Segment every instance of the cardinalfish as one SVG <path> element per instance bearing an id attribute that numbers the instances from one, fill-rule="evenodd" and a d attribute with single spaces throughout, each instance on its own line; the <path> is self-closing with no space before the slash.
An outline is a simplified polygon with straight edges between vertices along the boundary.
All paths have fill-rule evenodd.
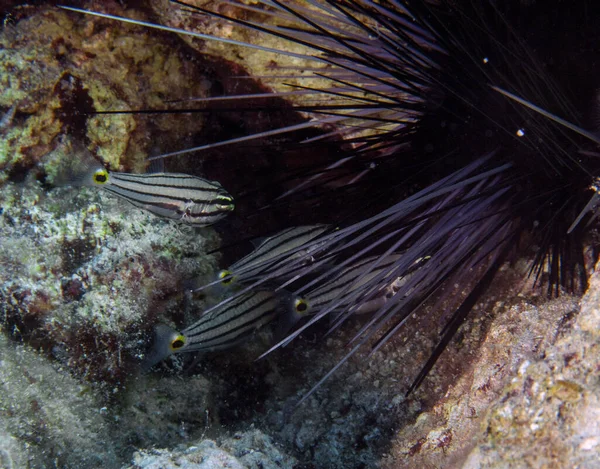
<path id="1" fill-rule="evenodd" d="M 311 314 L 328 307 L 334 302 L 338 304 L 334 310 L 352 309 L 353 314 L 361 314 L 373 312 L 381 307 L 405 284 L 412 273 L 402 276 L 394 276 L 389 274 L 390 270 L 402 255 L 399 254 L 390 254 L 381 261 L 379 256 L 373 256 L 365 258 L 351 264 L 344 269 L 333 279 L 311 290 L 294 300 L 293 306 L 296 312 L 303 315 Z M 356 298 L 370 296 L 370 300 L 357 302 Z M 376 278 L 385 272 L 389 273 L 380 279 Z"/>
<path id="2" fill-rule="evenodd" d="M 184 352 L 211 352 L 225 350 L 240 344 L 249 339 L 260 329 L 272 323 L 277 322 L 277 328 L 276 335 L 284 335 L 303 315 L 297 312 L 290 306 L 292 302 L 287 295 L 265 290 L 248 291 L 238 296 L 232 301 L 218 305 L 209 312 L 205 313 L 198 321 L 179 332 L 165 325 L 158 325 L 155 329 L 155 336 L 152 348 L 144 360 L 143 369 L 148 369 L 172 354 Z"/>
<path id="3" fill-rule="evenodd" d="M 161 172 L 145 174 L 136 174 L 108 171 L 93 159 L 87 150 L 83 150 L 80 166 L 76 168 L 75 173 L 67 175 L 65 183 L 79 185 L 98 187 L 127 201 L 135 206 L 150 212 L 157 216 L 173 220 L 190 226 L 201 227 L 211 225 L 222 219 L 235 208 L 232 196 L 217 182 L 186 174 Z"/>
<path id="4" fill-rule="evenodd" d="M 314 256 L 324 243 L 312 242 L 318 237 L 330 229 L 329 225 L 320 224 L 288 228 L 257 243 L 255 250 L 233 264 L 227 269 L 219 272 L 218 277 L 223 285 L 230 285 L 235 282 L 244 283 L 258 276 L 265 277 L 285 277 L 293 273 L 294 268 L 289 269 L 290 263 L 296 262 L 296 267 L 300 268 L 314 261 Z"/>

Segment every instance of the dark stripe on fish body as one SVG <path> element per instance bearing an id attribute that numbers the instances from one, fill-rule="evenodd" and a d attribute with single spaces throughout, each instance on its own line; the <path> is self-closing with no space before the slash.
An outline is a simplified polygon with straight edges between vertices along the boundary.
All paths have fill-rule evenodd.
<path id="1" fill-rule="evenodd" d="M 308 235 L 313 232 L 318 231 L 320 232 L 314 236 L 308 239 L 307 242 L 311 240 L 327 229 L 327 225 L 317 225 L 311 226 L 308 230 L 299 230 L 299 227 L 295 227 L 285 230 L 278 235 L 268 239 L 258 248 L 263 251 L 268 249 L 269 253 L 275 251 L 280 247 L 286 244 L 291 244 L 296 240 Z M 286 235 L 291 233 L 296 230 L 300 231 L 291 237 L 285 238 Z M 268 244 L 272 242 L 277 242 L 272 247 Z M 299 247 L 304 243 L 301 244 L 290 249 L 290 250 Z M 288 251 L 286 249 L 282 252 Z M 308 227 L 300 227 L 304 228 Z"/>
<path id="2" fill-rule="evenodd" d="M 173 197 L 159 193 L 154 194 L 149 192 L 143 192 L 125 187 L 117 184 L 105 184 L 102 188 L 114 194 L 129 200 L 137 202 L 141 204 L 166 204 L 170 203 L 177 206 L 182 207 L 191 202 L 197 205 L 207 205 L 205 206 L 217 205 L 217 200 L 213 198 L 206 200 L 202 200 L 198 199 L 194 200 L 183 198 Z"/>
<path id="3" fill-rule="evenodd" d="M 249 331 L 253 331 L 269 323 L 277 316 L 277 312 L 275 308 L 271 308 L 266 310 L 258 316 L 253 317 L 253 319 L 238 324 L 236 327 L 225 330 L 218 334 L 211 336 L 202 342 L 206 344 L 215 342 L 222 343 L 224 340 L 228 342 L 238 337 L 244 333 Z"/>
<path id="4" fill-rule="evenodd" d="M 294 232 L 298 228 L 292 227 L 276 235 L 265 240 L 263 244 L 258 248 L 263 251 L 267 249 L 268 253 L 276 250 L 283 245 L 291 243 L 298 238 L 302 237 L 303 233 L 302 231 L 298 234 L 287 237 L 286 236 Z M 275 243 L 274 245 L 270 246 L 271 243 Z"/>
<path id="5" fill-rule="evenodd" d="M 185 329 L 186 331 L 193 332 L 193 330 L 206 324 L 215 321 L 222 316 L 226 314 L 232 310 L 237 310 L 243 304 L 244 304 L 253 298 L 257 293 L 255 292 L 250 292 L 246 294 L 241 296 L 237 300 L 233 300 L 232 302 L 228 303 L 222 307 L 203 316 L 195 323 Z"/>
<path id="6" fill-rule="evenodd" d="M 266 240 L 254 250 L 254 251 L 244 258 L 241 259 L 232 265 L 231 268 L 239 269 L 244 267 L 252 263 L 258 263 L 266 261 L 260 259 L 260 258 L 273 252 L 275 248 L 286 243 L 288 240 L 284 240 L 279 244 L 269 249 L 269 243 L 270 243 L 281 237 L 279 235 L 283 236 L 295 228 L 290 228 L 285 230 L 279 234 Z M 267 260 L 270 258 L 267 256 Z M 274 255 L 270 257 L 274 257 Z"/>
<path id="7" fill-rule="evenodd" d="M 231 323 L 225 323 L 225 326 L 209 334 L 204 333 L 191 337 L 184 332 L 182 332 L 188 340 L 186 347 L 187 351 L 207 349 L 226 348 L 242 341 L 250 334 L 273 321 L 277 316 L 277 312 L 276 307 L 265 309 L 261 308 L 250 318 L 245 315 L 241 317 L 247 320 L 237 322 L 235 327 L 231 327 Z"/>
<path id="8" fill-rule="evenodd" d="M 222 332 L 211 336 L 209 340 L 215 340 L 219 338 L 236 332 L 241 329 L 245 328 L 247 326 L 256 324 L 261 322 L 261 319 L 268 316 L 275 315 L 278 304 L 272 305 L 266 309 L 261 307 L 263 306 L 271 300 L 265 300 L 265 301 L 253 308 L 245 314 L 241 314 L 220 325 L 219 327 L 213 327 L 204 331 L 204 333 L 208 333 L 212 331 L 217 331 L 224 328 Z M 234 322 L 236 327 L 223 327 L 232 325 Z"/>
<path id="9" fill-rule="evenodd" d="M 214 191 L 212 188 L 210 190 L 200 189 L 196 187 L 178 186 L 170 184 L 161 185 L 155 184 L 142 183 L 116 177 L 111 173 L 109 176 L 109 182 L 103 187 L 107 188 L 112 185 L 126 191 L 145 197 L 162 197 L 183 202 L 193 201 L 198 204 L 209 204 L 215 202 Z M 224 191 L 221 187 L 217 191 Z M 139 196 L 137 200 L 142 200 Z M 137 198 L 132 195 L 131 198 Z"/>
<path id="10" fill-rule="evenodd" d="M 171 196 L 167 194 L 158 192 L 156 194 L 149 191 L 142 191 L 126 187 L 120 184 L 107 184 L 101 187 L 104 189 L 109 190 L 122 197 L 140 201 L 141 203 L 145 203 L 144 197 L 150 200 L 160 198 L 185 203 L 190 201 L 199 205 L 204 204 L 204 205 L 213 204 L 217 201 L 213 198 L 207 199 L 198 199 L 194 200 L 190 198 Z M 126 194 L 130 192 L 130 196 Z"/>
<path id="11" fill-rule="evenodd" d="M 163 172 L 153 173 L 133 173 L 115 172 L 111 172 L 110 175 L 116 175 L 120 177 L 125 177 L 134 179 L 154 179 L 158 178 L 169 177 L 175 179 L 186 179 L 203 180 L 215 185 L 219 185 L 218 182 L 209 181 L 203 178 L 196 176 L 188 174 L 180 173 L 167 173 Z"/>
<path id="12" fill-rule="evenodd" d="M 210 321 L 203 321 L 201 324 L 197 323 L 187 328 L 182 332 L 186 337 L 191 338 L 208 333 L 234 321 L 246 315 L 250 316 L 253 311 L 267 303 L 274 300 L 274 297 L 270 292 L 267 297 L 250 306 L 247 308 L 244 307 L 245 304 L 252 301 L 256 296 L 267 292 L 257 292 L 252 294 L 237 305 L 226 308 L 216 316 L 211 317 Z M 203 325 L 209 324 L 210 322 L 214 322 L 217 324 L 205 328 L 197 332 L 193 332 Z M 227 316 L 227 313 L 231 313 L 234 310 L 234 315 Z M 216 320 L 223 316 L 222 320 Z M 238 308 L 240 312 L 235 312 Z M 228 303 L 226 306 L 230 306 Z"/>
<path id="13" fill-rule="evenodd" d="M 344 288 L 350 285 L 359 276 L 362 271 L 356 272 L 374 260 L 370 258 L 366 259 L 362 260 L 358 263 L 352 265 L 344 271 L 339 272 L 341 275 L 330 282 L 315 289 L 311 294 L 317 294 L 314 296 L 323 296 L 328 294 L 335 290 Z M 308 293 L 307 297 L 311 295 Z"/>
<path id="14" fill-rule="evenodd" d="M 210 336 L 204 339 L 197 339 L 190 338 L 190 343 L 189 348 L 193 348 L 195 342 L 200 346 L 197 348 L 204 348 L 221 347 L 229 343 L 235 344 L 237 342 L 247 333 L 252 332 L 269 323 L 277 316 L 277 312 L 275 308 L 272 308 L 265 311 L 258 316 L 253 317 L 252 319 L 239 324 L 235 327 L 224 330 L 218 334 Z"/>
<path id="15" fill-rule="evenodd" d="M 175 187 L 184 189 L 209 191 L 216 192 L 223 190 L 222 186 L 216 182 L 206 180 L 200 177 L 176 173 L 162 173 L 150 175 L 125 173 L 113 173 L 112 171 L 109 175 L 109 184 L 111 177 L 118 180 L 130 182 L 143 185 L 159 187 Z M 184 184 L 183 181 L 187 181 L 194 184 Z"/>
<path id="16" fill-rule="evenodd" d="M 247 317 L 250 319 L 241 324 L 249 323 L 254 322 L 254 315 L 252 315 L 253 312 L 258 310 L 259 312 L 262 306 L 272 300 L 272 298 L 267 298 L 252 307 L 226 319 L 201 331 L 190 334 L 186 333 L 187 329 L 182 332 L 189 338 L 197 337 L 201 335 L 205 336 L 210 334 L 211 331 L 217 331 L 222 328 L 241 318 Z M 211 336 L 211 339 L 219 336 L 224 333 L 220 333 L 215 336 Z M 266 311 L 267 312 L 274 310 L 272 308 Z"/>
<path id="17" fill-rule="evenodd" d="M 152 196 L 157 195 L 165 196 L 176 200 L 185 201 L 192 200 L 199 203 L 212 201 L 218 194 L 223 192 L 222 188 L 216 191 L 211 190 L 191 188 L 174 186 L 170 185 L 144 184 L 128 181 L 125 183 L 119 181 L 116 183 L 112 182 L 106 185 L 112 185 L 139 194 Z M 199 199 L 200 196 L 208 198 Z M 145 190 L 144 186 L 149 188 Z"/>
<path id="18" fill-rule="evenodd" d="M 202 224 L 212 224 L 224 217 L 229 211 L 216 210 L 211 212 L 204 212 L 185 214 L 185 217 L 181 218 L 182 223 L 191 225 Z M 215 221 L 208 221 L 213 220 Z"/>
<path id="19" fill-rule="evenodd" d="M 180 351 L 182 352 L 188 352 L 199 351 L 208 352 L 213 351 L 224 350 L 233 347 L 241 342 L 242 338 L 238 336 L 228 341 L 224 341 L 217 344 L 208 344 L 204 342 L 198 343 L 189 343 L 185 345 L 187 346 Z"/>
<path id="20" fill-rule="evenodd" d="M 154 197 L 151 199 L 146 198 L 138 200 L 127 195 L 127 192 L 115 186 L 105 185 L 103 189 L 126 200 L 133 205 L 160 217 L 170 219 L 187 225 L 200 227 L 212 225 L 227 215 L 230 210 L 217 209 L 214 204 L 200 206 L 205 210 L 196 212 L 188 210 L 187 203 L 179 201 L 171 201 L 167 198 Z"/>
<path id="21" fill-rule="evenodd" d="M 311 241 L 316 237 L 322 233 L 327 230 L 328 226 L 324 225 L 317 225 L 306 231 L 302 231 L 294 236 L 282 241 L 275 245 L 270 249 L 273 251 L 277 251 L 278 248 L 286 244 L 292 244 L 296 240 L 305 237 L 309 238 L 302 243 L 298 245 L 285 250 L 283 252 L 294 249 L 298 248 L 303 245 Z M 309 236 L 310 234 L 316 232 L 318 232 L 313 236 Z M 300 251 L 295 251 L 292 255 L 297 253 Z M 294 229 L 290 230 L 293 231 Z"/>
<path id="22" fill-rule="evenodd" d="M 131 191 L 125 190 L 116 185 L 114 186 L 105 185 L 101 188 L 109 192 L 124 199 L 138 207 L 147 208 L 151 210 L 152 205 L 158 208 L 168 209 L 175 213 L 182 208 L 182 204 L 178 201 L 173 202 L 168 198 L 160 198 L 156 196 L 151 199 L 136 197 L 130 194 Z"/>
<path id="23" fill-rule="evenodd" d="M 305 241 L 308 242 L 329 228 L 325 225 L 316 225 L 310 226 L 308 230 L 300 230 L 298 233 L 286 238 L 285 236 L 300 228 L 296 227 L 290 228 L 266 240 L 252 253 L 232 265 L 229 270 L 239 270 L 254 263 L 265 263 L 274 257 L 284 254 L 287 250 L 280 252 L 275 252 L 281 247 L 287 244 L 291 244 L 298 239 L 307 236 L 315 231 L 319 232 Z M 300 248 L 301 244 L 290 247 L 289 250 Z M 285 257 L 276 260 L 277 263 L 285 258 Z M 295 251 L 292 255 L 299 251 Z"/>
<path id="24" fill-rule="evenodd" d="M 306 298 L 313 308 L 337 298 L 327 298 L 337 290 L 341 293 L 345 289 L 341 297 L 342 298 L 354 292 L 354 290 L 351 286 L 366 270 L 367 264 L 373 263 L 379 258 L 375 256 L 363 260 L 349 267 L 347 271 L 343 272 L 341 276 L 322 286 L 306 294 Z M 396 262 L 400 255 L 391 255 L 389 259 L 372 268 L 361 280 L 354 288 L 360 288 L 369 282 L 369 276 L 375 276 L 388 267 Z"/>

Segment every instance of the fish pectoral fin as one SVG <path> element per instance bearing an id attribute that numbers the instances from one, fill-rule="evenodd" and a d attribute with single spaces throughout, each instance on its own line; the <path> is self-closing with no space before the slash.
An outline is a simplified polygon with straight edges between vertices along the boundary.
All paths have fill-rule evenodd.
<path id="1" fill-rule="evenodd" d="M 262 245 L 269 237 L 258 237 L 251 240 L 250 241 L 255 249 L 256 249 Z"/>
<path id="2" fill-rule="evenodd" d="M 174 211 L 172 206 L 167 207 L 163 207 L 158 205 L 141 204 L 140 207 L 155 215 L 163 218 L 174 219 L 180 219 L 181 217 Z"/>

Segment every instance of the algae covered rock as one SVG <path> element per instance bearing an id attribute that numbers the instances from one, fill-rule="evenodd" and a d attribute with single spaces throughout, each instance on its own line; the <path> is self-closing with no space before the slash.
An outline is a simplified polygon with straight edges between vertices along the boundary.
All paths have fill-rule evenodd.
<path id="1" fill-rule="evenodd" d="M 525 297 L 511 303 L 503 301 L 496 304 L 497 312 L 471 366 L 449 387 L 444 395 L 418 416 L 416 422 L 400 429 L 388 454 L 382 461 L 382 466 L 390 468 L 434 467 L 439 466 L 462 468 L 596 468 L 600 455 L 600 421 L 598 363 L 600 342 L 599 305 L 600 277 L 597 271 L 591 278 L 588 291 L 581 301 L 566 296 L 550 301 L 540 301 Z"/>
<path id="2" fill-rule="evenodd" d="M 28 347 L 11 343 L 4 334 L 0 334 L 0 464 L 7 468 L 41 468 L 59 467 L 71 469 L 82 468 L 115 468 L 119 466 L 109 425 L 102 415 L 102 402 L 86 385 L 71 377 L 66 370 L 53 367 L 47 359 Z"/>
<path id="3" fill-rule="evenodd" d="M 544 343 L 532 357 L 521 361 L 515 374 L 491 407 L 482 425 L 483 430 L 482 441 L 469 456 L 464 467 L 479 467 L 500 468 L 510 463 L 514 468 L 521 464 L 540 468 L 565 467 L 596 468 L 600 459 L 600 377 L 599 373 L 600 341 L 600 276 L 596 265 L 596 273 L 592 276 L 588 291 L 572 314 L 555 324 L 551 341 Z"/>
<path id="4" fill-rule="evenodd" d="M 171 311 L 181 314 L 185 308 L 183 281 L 192 277 L 212 274 L 215 264 L 214 258 L 203 253 L 217 242 L 211 229 L 203 230 L 203 236 L 190 229 L 156 218 L 122 201 L 93 189 L 63 188 L 46 193 L 36 182 L 19 185 L 6 184 L 0 194 L 3 211 L 0 217 L 0 235 L 3 241 L 0 247 L 0 318 L 5 330 L 15 338 L 45 350 L 76 373 L 88 380 L 102 384 L 119 382 L 132 370 L 147 334 L 158 319 L 168 320 Z"/>
<path id="5" fill-rule="evenodd" d="M 244 469 L 244 466 L 239 463 L 234 457 L 217 447 L 215 443 L 209 440 L 204 440 L 197 446 L 190 447 L 184 450 L 174 451 L 155 449 L 144 451 L 136 452 L 133 459 L 133 464 L 124 469 L 227 469 Z"/>
<path id="6" fill-rule="evenodd" d="M 246 432 L 237 433 L 234 437 L 228 438 L 219 444 L 211 440 L 203 440 L 193 445 L 173 450 L 156 449 L 139 451 L 135 453 L 132 465 L 123 469 L 173 469 L 177 468 L 200 469 L 269 469 L 292 468 L 296 462 L 293 458 L 284 454 L 274 446 L 270 438 L 257 430 L 250 430 Z"/>
<path id="7" fill-rule="evenodd" d="M 85 142 L 94 153 L 113 168 L 143 170 L 148 152 L 165 151 L 182 142 L 182 137 L 201 130 L 203 118 L 197 114 L 194 119 L 133 114 L 97 115 L 97 111 L 129 111 L 137 109 L 158 109 L 165 106 L 165 101 L 203 96 L 207 86 L 200 67 L 195 62 L 185 60 L 182 50 L 173 36 L 152 34 L 143 28 L 132 28 L 112 22 L 72 15 L 56 8 L 23 7 L 13 10 L 12 19 L 0 32 L 0 109 L 7 111 L 14 105 L 16 110 L 12 123 L 3 133 L 0 145 L 0 180 L 15 176 L 32 168 L 40 162 L 43 156 L 56 148 L 61 135 L 66 134 Z M 123 13 L 117 5 L 110 3 L 114 13 Z"/>

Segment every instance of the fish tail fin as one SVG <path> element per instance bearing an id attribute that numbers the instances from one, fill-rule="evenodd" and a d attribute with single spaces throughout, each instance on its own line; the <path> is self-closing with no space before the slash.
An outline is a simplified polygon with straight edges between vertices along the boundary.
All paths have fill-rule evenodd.
<path id="1" fill-rule="evenodd" d="M 62 187 L 62 186 L 85 187 L 97 186 L 105 184 L 109 181 L 109 173 L 100 162 L 95 159 L 87 148 L 82 144 L 73 144 L 70 151 L 66 150 L 58 153 L 63 153 L 62 161 L 57 167 L 56 171 L 51 175 L 51 181 L 54 186 Z"/>
<path id="2" fill-rule="evenodd" d="M 180 340 L 181 334 L 169 326 L 162 324 L 155 325 L 152 342 L 140 365 L 142 372 L 147 372 L 154 366 L 175 352 L 173 345 L 175 341 Z"/>

